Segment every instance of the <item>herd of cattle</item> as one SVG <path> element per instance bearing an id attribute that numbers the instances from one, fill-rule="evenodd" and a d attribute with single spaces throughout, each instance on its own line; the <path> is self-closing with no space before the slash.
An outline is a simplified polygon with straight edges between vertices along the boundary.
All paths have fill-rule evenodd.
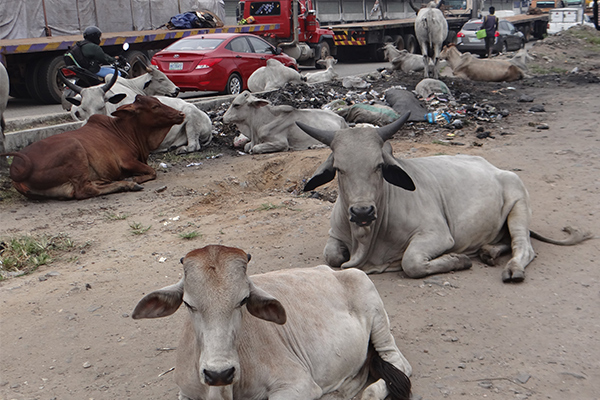
<path id="1" fill-rule="evenodd" d="M 247 276 L 247 266 L 250 256 L 240 249 L 212 245 L 188 253 L 182 260 L 184 275 L 179 282 L 146 295 L 131 314 L 134 319 L 165 317 L 174 313 L 183 303 L 188 310 L 176 361 L 175 380 L 180 389 L 180 399 L 290 399 L 351 398 L 363 390 L 362 400 L 409 399 L 411 366 L 395 343 L 381 298 L 367 274 L 402 270 L 410 278 L 471 268 L 471 256 L 478 255 L 485 263 L 492 264 L 503 254 L 513 253 L 502 273 L 503 282 L 523 282 L 527 265 L 536 257 L 529 238 L 560 245 L 574 245 L 593 236 L 570 227 L 568 239 L 552 240 L 530 230 L 531 211 L 527 190 L 517 174 L 496 168 L 482 158 L 467 155 L 430 157 L 402 160 L 394 157 L 389 141 L 410 117 L 410 112 L 384 127 L 362 126 L 350 128 L 344 118 L 330 111 L 276 106 L 245 91 L 233 100 L 222 121 L 236 125 L 249 139 L 244 151 L 253 154 L 328 146 L 332 152 L 305 185 L 307 192 L 338 178 L 339 194 L 330 218 L 331 226 L 323 254 L 328 265 Z M 156 173 L 147 163 L 150 152 L 174 150 L 180 153 L 196 151 L 210 142 L 213 132 L 210 118 L 193 105 L 175 97 L 179 90 L 157 69 L 148 68 L 148 74 L 128 80 L 112 75 L 104 85 L 83 89 L 66 80 L 65 84 L 77 95 L 66 98 L 76 119 L 88 121 L 82 128 L 37 141 L 20 151 L 2 154 L 14 157 L 9 172 L 15 188 L 28 198 L 84 199 L 108 193 L 142 190 L 142 183 L 156 178 Z M 279 87 L 287 81 L 317 83 L 335 79 L 334 59 L 326 59 L 326 70 L 306 76 L 271 62 L 251 79 L 251 88 L 259 91 Z M 506 80 L 521 78 L 512 62 L 495 67 L 481 66 L 470 60 L 468 68 L 460 64 L 464 58 L 451 46 L 437 53 L 458 75 L 469 79 Z M 408 63 L 407 53 L 388 47 L 388 58 L 396 68 L 405 72 L 424 69 L 427 76 L 431 71 L 429 61 Z M 481 74 L 496 71 L 492 79 Z"/>

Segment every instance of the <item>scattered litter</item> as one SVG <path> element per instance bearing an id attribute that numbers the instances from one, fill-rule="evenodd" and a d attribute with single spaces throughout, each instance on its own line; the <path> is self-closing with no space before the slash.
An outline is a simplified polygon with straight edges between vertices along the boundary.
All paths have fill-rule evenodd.
<path id="1" fill-rule="evenodd" d="M 193 163 L 187 164 L 186 167 L 196 166 L 203 165 L 203 163 L 201 162 L 195 162 Z"/>

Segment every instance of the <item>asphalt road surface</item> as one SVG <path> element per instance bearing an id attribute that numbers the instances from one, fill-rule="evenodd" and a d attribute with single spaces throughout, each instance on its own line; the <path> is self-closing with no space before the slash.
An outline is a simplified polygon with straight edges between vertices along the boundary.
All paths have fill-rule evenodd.
<path id="1" fill-rule="evenodd" d="M 48 105 L 41 105 L 30 99 L 20 99 L 9 97 L 8 106 L 5 112 L 5 119 L 9 121 L 22 118 L 26 118 L 36 116 L 38 117 L 65 112 L 60 104 Z M 351 76 L 373 71 L 379 68 L 390 66 L 388 62 L 348 63 L 340 63 L 335 65 L 334 69 L 338 72 L 339 76 Z M 192 99 L 214 95 L 214 92 L 187 92 L 179 94 L 179 98 L 188 99 Z M 302 71 L 309 71 L 313 69 L 302 69 Z"/>

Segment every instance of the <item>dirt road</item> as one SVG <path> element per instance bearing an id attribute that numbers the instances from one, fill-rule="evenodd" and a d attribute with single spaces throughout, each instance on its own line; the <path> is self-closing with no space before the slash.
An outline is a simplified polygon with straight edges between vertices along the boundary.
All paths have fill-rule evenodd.
<path id="1" fill-rule="evenodd" d="M 179 260 L 187 251 L 213 243 L 237 246 L 252 254 L 249 273 L 321 264 L 333 204 L 326 199 L 335 191 L 335 184 L 321 190 L 321 199 L 301 194 L 302 183 L 330 153 L 327 149 L 240 157 L 233 150 L 191 166 L 181 161 L 161 171 L 157 180 L 146 183 L 143 192 L 116 194 L 79 202 L 31 201 L 15 196 L 0 202 L 0 237 L 65 233 L 76 243 L 76 250 L 26 276 L 0 281 L 0 399 L 177 399 L 177 389 L 171 377 L 184 309 L 164 319 L 135 321 L 129 317 L 138 300 L 149 291 L 177 282 L 182 272 Z M 416 399 L 600 399 L 600 272 L 599 267 L 600 241 L 595 239 L 573 247 L 560 247 L 537 242 L 532 243 L 538 255 L 527 269 L 523 284 L 502 284 L 500 267 L 486 267 L 476 259 L 471 270 L 413 280 L 398 272 L 371 276 L 386 304 L 398 346 L 413 366 L 412 382 Z M 421 122 L 406 129 L 392 141 L 396 156 L 404 158 L 463 153 L 481 155 L 498 167 L 517 172 L 529 190 L 533 211 L 532 229 L 549 236 L 561 237 L 560 228 L 571 224 L 600 235 L 600 83 L 586 75 L 534 78 L 511 84 L 466 84 L 452 78 L 442 78 L 453 91 L 471 90 L 474 97 L 510 110 L 509 116 L 494 122 L 474 121 L 456 138 L 463 146 L 443 145 L 449 131 Z M 133 235 L 132 224 L 150 228 L 143 234 Z M 493 137 L 476 138 L 480 126 Z M 532 103 L 517 102 L 523 94 L 534 98 Z M 180 235 L 194 232 L 201 234 L 187 241 Z M 528 112 L 533 105 L 543 106 L 545 112 Z"/>

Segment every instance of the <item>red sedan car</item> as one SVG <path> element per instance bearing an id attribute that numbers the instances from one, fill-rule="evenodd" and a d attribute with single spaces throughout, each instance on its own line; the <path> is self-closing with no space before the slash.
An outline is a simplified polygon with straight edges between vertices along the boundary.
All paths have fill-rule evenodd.
<path id="1" fill-rule="evenodd" d="M 154 55 L 151 62 L 183 91 L 216 91 L 229 94 L 237 94 L 247 88 L 247 80 L 256 69 L 266 65 L 267 60 L 274 58 L 286 66 L 298 69 L 295 59 L 281 52 L 281 49 L 275 47 L 259 37 L 251 34 L 236 34 L 221 33 L 191 36 L 181 39 Z"/>

